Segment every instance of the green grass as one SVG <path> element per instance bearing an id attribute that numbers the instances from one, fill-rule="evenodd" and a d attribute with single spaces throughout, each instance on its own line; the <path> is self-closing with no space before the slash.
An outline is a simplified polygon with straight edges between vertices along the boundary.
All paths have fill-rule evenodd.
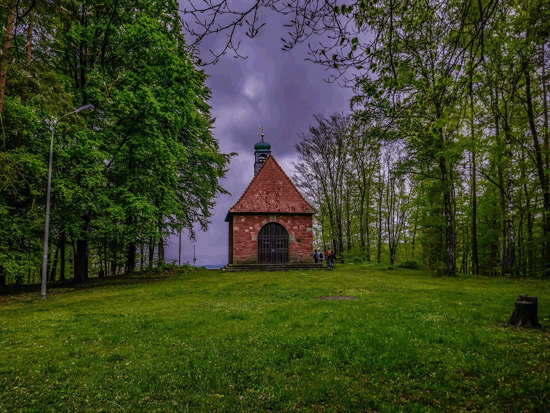
<path id="1" fill-rule="evenodd" d="M 425 272 L 410 270 L 388 270 L 347 265 L 328 272 L 228 273 L 204 271 L 156 279 L 108 280 L 106 284 L 83 290 L 52 291 L 45 302 L 35 293 L 0 299 L 0 412 L 155 411 L 286 411 L 449 412 L 472 411 L 503 412 L 548 412 L 550 404 L 550 283 L 546 281 L 473 277 L 435 278 Z M 539 296 L 539 318 L 545 330 L 527 330 L 503 327 L 520 293 Z M 321 301 L 318 296 L 347 295 L 359 297 L 354 301 Z"/>

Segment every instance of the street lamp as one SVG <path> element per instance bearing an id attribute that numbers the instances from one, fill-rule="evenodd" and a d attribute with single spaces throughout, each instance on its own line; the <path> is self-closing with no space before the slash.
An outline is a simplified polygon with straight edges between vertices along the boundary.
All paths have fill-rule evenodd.
<path id="1" fill-rule="evenodd" d="M 51 179 L 52 171 L 53 143 L 56 126 L 62 119 L 72 114 L 83 112 L 84 113 L 93 111 L 95 108 L 91 103 L 78 108 L 74 111 L 62 116 L 62 117 L 52 123 L 51 128 L 52 133 L 51 138 L 49 162 L 48 183 L 47 189 L 46 212 L 45 229 L 44 244 L 43 267 L 42 275 L 41 298 L 45 300 L 46 296 L 47 270 L 48 244 L 49 227 L 50 205 Z"/>

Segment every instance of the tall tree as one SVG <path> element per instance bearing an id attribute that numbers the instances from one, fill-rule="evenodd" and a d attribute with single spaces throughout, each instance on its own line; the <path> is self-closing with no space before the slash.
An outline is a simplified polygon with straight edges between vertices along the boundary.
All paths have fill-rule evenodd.
<path id="1" fill-rule="evenodd" d="M 324 205 L 320 212 L 326 217 L 327 229 L 336 256 L 339 260 L 344 249 L 344 218 L 345 210 L 344 206 L 346 185 L 346 168 L 350 159 L 350 115 L 335 114 L 327 118 L 321 115 L 313 115 L 318 125 L 310 126 L 309 133 L 301 135 L 302 141 L 295 145 L 300 159 L 296 166 L 297 174 L 296 178 L 298 187 L 304 189 L 307 194 L 313 198 L 318 195 L 318 199 L 314 199 L 314 205 Z"/>

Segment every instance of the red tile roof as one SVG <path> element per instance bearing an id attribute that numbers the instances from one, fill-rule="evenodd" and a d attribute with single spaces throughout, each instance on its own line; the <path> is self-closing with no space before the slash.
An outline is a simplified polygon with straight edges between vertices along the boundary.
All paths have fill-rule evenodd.
<path id="1" fill-rule="evenodd" d="M 273 156 L 269 156 L 261 168 L 250 183 L 235 205 L 229 209 L 228 213 L 303 213 L 314 214 L 316 211 L 305 199 L 296 188 L 277 162 Z"/>

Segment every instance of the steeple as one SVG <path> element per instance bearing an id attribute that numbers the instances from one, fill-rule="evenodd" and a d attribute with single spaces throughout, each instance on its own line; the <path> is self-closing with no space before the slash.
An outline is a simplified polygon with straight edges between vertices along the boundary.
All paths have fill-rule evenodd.
<path id="1" fill-rule="evenodd" d="M 266 159 L 271 153 L 271 145 L 264 141 L 264 129 L 262 124 L 261 141 L 254 144 L 255 154 L 254 175 L 256 175 L 259 170 L 263 165 Z"/>

